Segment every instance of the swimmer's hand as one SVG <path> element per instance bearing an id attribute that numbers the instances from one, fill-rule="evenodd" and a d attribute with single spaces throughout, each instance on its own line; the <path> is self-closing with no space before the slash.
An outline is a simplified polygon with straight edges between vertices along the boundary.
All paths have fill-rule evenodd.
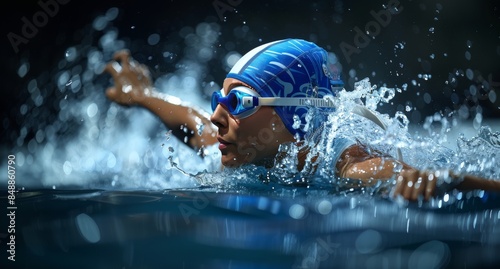
<path id="1" fill-rule="evenodd" d="M 357 179 L 360 180 L 364 186 L 371 186 L 380 180 L 386 182 L 395 178 L 395 185 L 391 187 L 391 197 L 396 199 L 401 198 L 408 201 L 428 201 L 437 194 L 455 189 L 462 191 L 475 190 L 480 190 L 500 192 L 500 179 L 488 179 L 470 175 L 458 175 L 448 170 L 423 171 L 415 168 L 403 162 L 389 156 L 385 156 L 375 151 L 369 151 L 366 146 L 359 144 L 355 144 L 344 151 L 336 164 L 336 168 L 341 178 Z"/>
<path id="2" fill-rule="evenodd" d="M 412 201 L 416 201 L 420 199 L 427 201 L 436 194 L 437 186 L 437 180 L 440 175 L 439 172 L 432 172 L 422 171 L 412 168 L 405 167 L 397 176 L 396 179 L 396 184 L 393 189 L 392 194 L 393 198 L 401 197 L 407 200 Z"/>
<path id="3" fill-rule="evenodd" d="M 137 104 L 152 92 L 153 90 L 152 82 L 148 68 L 144 65 L 137 62 L 130 57 L 130 52 L 127 50 L 120 50 L 115 53 L 113 57 L 114 60 L 108 63 L 105 68 L 104 71 L 110 74 L 113 78 L 114 82 L 114 86 L 107 89 L 106 92 L 106 96 L 111 100 L 119 104 L 128 106 Z"/>
<path id="4" fill-rule="evenodd" d="M 392 193 L 393 198 L 401 197 L 408 201 L 429 200 L 439 192 L 443 192 L 452 191 L 454 188 L 460 191 L 481 190 L 496 192 L 500 192 L 500 180 L 488 179 L 472 175 L 458 175 L 450 171 L 445 170 L 431 171 L 422 171 L 412 168 L 404 168 L 397 176 L 396 184 Z"/>

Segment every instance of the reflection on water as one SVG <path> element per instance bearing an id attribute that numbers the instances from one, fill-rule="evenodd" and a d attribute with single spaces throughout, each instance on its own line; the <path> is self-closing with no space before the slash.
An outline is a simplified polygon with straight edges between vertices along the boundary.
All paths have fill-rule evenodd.
<path id="1" fill-rule="evenodd" d="M 366 195 L 310 195 L 303 189 L 295 190 L 284 188 L 290 193 L 279 195 L 255 195 L 215 192 L 209 189 L 146 192 L 142 191 L 37 191 L 20 193 L 17 202 L 22 211 L 18 220 L 19 235 L 16 244 L 19 268 L 262 268 L 454 268 L 464 266 L 471 268 L 487 267 L 500 263 L 497 253 L 500 249 L 500 197 L 492 195 L 481 198 L 462 199 L 460 206 L 456 204 L 437 209 L 427 210 L 414 206 L 403 208 L 390 201 Z"/>

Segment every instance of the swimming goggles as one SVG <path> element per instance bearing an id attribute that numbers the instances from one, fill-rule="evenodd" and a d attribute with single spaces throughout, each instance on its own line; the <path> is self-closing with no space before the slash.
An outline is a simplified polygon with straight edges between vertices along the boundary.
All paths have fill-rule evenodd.
<path id="1" fill-rule="evenodd" d="M 304 98 L 282 97 L 262 97 L 255 91 L 243 86 L 234 87 L 225 97 L 222 88 L 220 92 L 215 91 L 212 95 L 211 102 L 212 109 L 214 112 L 218 104 L 222 104 L 227 110 L 231 114 L 237 118 L 242 119 L 248 117 L 256 112 L 260 106 L 304 106 L 327 107 L 335 107 L 334 103 L 332 98 L 328 99 L 318 98 Z"/>

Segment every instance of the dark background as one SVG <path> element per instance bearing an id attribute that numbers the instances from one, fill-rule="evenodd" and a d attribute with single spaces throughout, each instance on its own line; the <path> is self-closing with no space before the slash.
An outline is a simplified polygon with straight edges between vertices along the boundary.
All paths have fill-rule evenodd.
<path id="1" fill-rule="evenodd" d="M 113 27 L 119 28 L 119 38 L 129 42 L 134 57 L 149 64 L 158 64 L 158 73 L 175 71 L 175 62 L 148 63 L 146 59 L 149 54 L 161 53 L 161 46 L 168 46 L 171 51 L 182 51 L 184 44 L 177 32 L 184 26 L 195 26 L 202 21 L 215 22 L 220 25 L 219 43 L 233 42 L 241 54 L 262 43 L 289 37 L 308 39 L 327 49 L 336 53 L 343 68 L 343 75 L 348 88 L 352 88 L 353 82 L 366 77 L 379 86 L 400 87 L 405 83 L 409 85 L 406 91 L 396 95 L 392 104 L 385 105 L 379 109 L 392 115 L 397 111 L 404 111 L 407 104 L 414 109 L 405 112 L 412 123 L 422 123 L 426 117 L 437 112 L 447 115 L 461 107 L 467 109 L 471 118 L 478 110 L 487 119 L 500 119 L 500 10 L 498 1 L 454 0 L 433 1 L 429 0 L 413 1 L 400 0 L 401 13 L 392 15 L 390 23 L 357 53 L 351 54 L 351 61 L 346 60 L 340 48 L 342 42 L 354 46 L 355 26 L 363 30 L 367 23 L 375 21 L 369 11 L 379 12 L 390 0 L 327 1 L 285 1 L 219 0 L 219 3 L 232 4 L 235 10 L 224 10 L 225 21 L 220 20 L 213 1 L 98 1 L 94 0 L 84 1 L 70 0 L 66 5 L 59 4 L 59 9 L 27 44 L 19 44 L 19 52 L 15 53 L 7 37 L 9 31 L 20 35 L 24 16 L 31 21 L 34 14 L 42 10 L 37 1 L 2 1 L 1 32 L 2 123 L 2 140 L 9 145 L 15 138 L 28 117 L 42 122 L 50 119 L 57 112 L 56 108 L 32 110 L 32 105 L 25 116 L 20 115 L 19 107 L 30 102 L 26 87 L 28 81 L 54 68 L 68 47 L 80 43 L 87 35 L 92 21 L 112 7 L 120 8 L 118 18 L 113 21 Z M 222 83 L 226 71 L 220 63 L 225 54 L 220 49 L 211 63 L 210 77 Z M 163 40 L 156 46 L 147 45 L 146 40 L 153 33 L 159 33 Z M 22 78 L 16 74 L 22 62 L 30 62 L 29 72 Z M 245 36 L 235 35 L 235 29 L 247 25 L 249 30 Z M 475 72 L 472 80 L 465 75 L 467 68 Z M 491 91 L 496 93 L 496 99 L 487 98 Z M 418 75 L 429 74 L 432 78 L 425 80 Z M 356 72 L 355 78 L 350 78 L 350 69 Z M 49 95 L 53 90 L 49 88 L 44 90 Z M 471 56 L 469 60 L 465 57 L 467 50 Z M 476 87 L 476 91 L 470 92 L 471 85 Z M 404 47 L 395 48 L 400 42 Z M 48 75 L 46 81 L 53 79 Z M 53 98 L 62 98 L 54 94 Z"/>

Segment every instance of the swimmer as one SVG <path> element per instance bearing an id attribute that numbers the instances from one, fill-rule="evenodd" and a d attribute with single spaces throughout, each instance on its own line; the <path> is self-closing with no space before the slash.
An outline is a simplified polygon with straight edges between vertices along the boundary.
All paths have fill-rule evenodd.
<path id="1" fill-rule="evenodd" d="M 114 56 L 114 60 L 106 65 L 105 71 L 111 74 L 115 85 L 107 89 L 106 95 L 110 100 L 125 106 L 139 106 L 147 109 L 159 117 L 169 130 L 193 149 L 198 149 L 218 143 L 221 154 L 221 163 L 227 167 L 236 167 L 246 164 L 252 164 L 272 167 L 277 157 L 280 145 L 287 143 L 302 144 L 307 133 L 305 127 L 321 128 L 321 121 L 315 125 L 306 121 L 306 113 L 311 106 L 325 110 L 332 109 L 332 103 L 324 99 L 325 96 L 334 96 L 338 90 L 343 88 L 343 83 L 337 72 L 328 66 L 328 52 L 313 43 L 298 39 L 285 39 L 264 44 L 253 49 L 243 56 L 232 68 L 225 78 L 221 91 L 213 93 L 211 116 L 201 110 L 183 105 L 179 100 L 167 97 L 155 90 L 147 67 L 134 61 L 127 50 L 117 51 Z M 365 186 L 396 178 L 396 182 L 391 192 L 393 197 L 401 197 L 409 201 L 428 200 L 436 194 L 438 187 L 438 177 L 447 177 L 446 189 L 500 191 L 500 180 L 491 180 L 471 175 L 459 175 L 449 171 L 421 171 L 395 157 L 372 150 L 369 147 L 347 137 L 338 137 L 333 141 L 334 157 L 329 166 L 337 177 L 360 180 Z M 309 147 L 300 147 L 297 158 L 299 171 L 305 167 Z M 265 129 L 270 138 L 263 143 L 257 140 L 260 131 Z M 199 132 L 198 128 L 201 124 L 205 127 Z M 187 133 L 189 139 L 183 140 Z M 187 127 L 188 132 L 181 131 Z"/>

